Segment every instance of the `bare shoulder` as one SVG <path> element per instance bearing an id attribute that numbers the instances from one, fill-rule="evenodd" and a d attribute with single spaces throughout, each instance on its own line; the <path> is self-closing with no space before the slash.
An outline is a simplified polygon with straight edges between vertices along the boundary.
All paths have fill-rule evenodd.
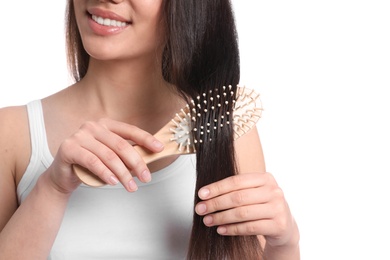
<path id="1" fill-rule="evenodd" d="M 250 172 L 265 172 L 265 164 L 262 146 L 258 132 L 258 130 L 255 125 L 250 131 L 235 141 L 235 147 L 238 166 L 241 173 Z"/>
<path id="2" fill-rule="evenodd" d="M 21 175 L 22 168 L 27 167 L 30 152 L 29 135 L 27 114 L 25 106 L 18 106 L 16 107 L 8 107 L 0 109 L 0 213 L 0 230 L 2 229 L 17 208 L 16 184 Z"/>
<path id="3" fill-rule="evenodd" d="M 26 137 L 28 138 L 28 123 L 26 107 L 24 106 L 17 106 L 13 107 L 6 107 L 0 109 L 0 149 L 0 161 L 3 158 L 7 158 L 7 162 L 11 163 L 13 161 L 8 161 L 13 154 L 17 151 L 21 144 L 25 145 Z"/>
<path id="4" fill-rule="evenodd" d="M 27 111 L 25 106 L 16 106 L 14 107 L 6 107 L 0 109 L 0 179 L 8 178 L 12 177 L 14 182 L 16 183 L 27 166 L 29 160 L 30 148 L 29 130 L 28 123 Z"/>

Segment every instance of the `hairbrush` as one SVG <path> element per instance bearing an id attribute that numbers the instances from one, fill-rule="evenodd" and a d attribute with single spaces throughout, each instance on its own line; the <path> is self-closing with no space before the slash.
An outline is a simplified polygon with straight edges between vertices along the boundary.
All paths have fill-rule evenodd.
<path id="1" fill-rule="evenodd" d="M 233 139 L 236 140 L 248 132 L 257 122 L 260 118 L 263 110 L 260 95 L 253 90 L 245 87 L 238 87 L 235 95 L 231 86 L 226 87 L 224 86 L 198 96 L 177 113 L 174 117 L 153 136 L 164 144 L 164 150 L 159 153 L 153 153 L 143 147 L 136 145 L 132 146 L 141 155 L 146 164 L 173 155 L 178 155 L 191 154 L 196 152 L 196 147 L 204 142 L 212 141 L 212 137 L 218 133 L 218 129 L 233 123 Z M 74 172 L 84 184 L 95 187 L 106 185 L 107 184 L 87 169 L 78 165 L 73 165 Z M 232 106 L 232 116 L 229 110 L 229 106 Z"/>

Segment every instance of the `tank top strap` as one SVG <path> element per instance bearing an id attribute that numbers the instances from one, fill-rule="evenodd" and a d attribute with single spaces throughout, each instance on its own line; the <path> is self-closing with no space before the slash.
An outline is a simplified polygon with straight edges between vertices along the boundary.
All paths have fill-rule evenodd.
<path id="1" fill-rule="evenodd" d="M 30 185 L 35 181 L 44 170 L 48 168 L 51 163 L 53 159 L 48 146 L 41 100 L 35 100 L 30 102 L 26 105 L 29 125 L 31 148 L 31 154 L 30 161 L 24 174 L 17 188 L 17 192 L 19 201 L 21 201 L 24 192 L 29 189 Z"/>

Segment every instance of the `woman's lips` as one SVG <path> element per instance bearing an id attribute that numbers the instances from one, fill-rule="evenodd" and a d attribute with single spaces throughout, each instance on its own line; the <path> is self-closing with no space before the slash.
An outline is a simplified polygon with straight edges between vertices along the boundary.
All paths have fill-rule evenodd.
<path id="1" fill-rule="evenodd" d="M 96 8 L 91 8 L 93 9 L 88 10 L 88 23 L 93 32 L 99 35 L 103 36 L 107 36 L 116 34 L 121 32 L 128 27 L 132 23 L 129 21 L 115 13 Z"/>
<path id="2" fill-rule="evenodd" d="M 123 27 L 127 25 L 129 23 L 125 22 L 122 22 L 117 20 L 106 18 L 101 17 L 96 15 L 92 15 L 91 18 L 97 23 L 101 25 L 113 27 Z"/>

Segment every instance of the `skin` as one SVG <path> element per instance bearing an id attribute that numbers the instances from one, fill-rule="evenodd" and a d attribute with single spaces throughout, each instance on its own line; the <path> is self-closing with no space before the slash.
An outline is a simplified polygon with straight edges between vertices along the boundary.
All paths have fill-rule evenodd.
<path id="1" fill-rule="evenodd" d="M 91 62 L 86 76 L 79 82 L 57 93 L 42 100 L 47 136 L 50 150 L 55 159 L 50 167 L 44 172 L 31 192 L 21 205 L 17 204 L 16 188 L 28 165 L 31 153 L 27 114 L 25 106 L 0 108 L 0 121 L 8 123 L 0 125 L 0 259 L 46 259 L 60 226 L 69 197 L 80 184 L 72 169 L 72 163 L 86 167 L 110 185 L 123 185 L 128 192 L 136 192 L 137 188 L 133 180 L 134 176 L 146 183 L 154 177 L 150 173 L 165 167 L 177 158 L 171 157 L 146 165 L 131 144 L 135 143 L 155 152 L 160 152 L 164 149 L 161 143 L 152 136 L 183 106 L 183 102 L 162 78 L 159 63 L 156 59 L 161 50 L 161 29 L 159 25 L 161 0 L 75 0 L 76 16 L 86 50 L 91 56 Z M 299 232 L 282 191 L 271 174 L 266 171 L 260 140 L 256 128 L 235 142 L 240 174 L 203 187 L 198 193 L 203 202 L 196 205 L 195 211 L 204 217 L 205 226 L 219 226 L 218 231 L 221 235 L 257 235 L 264 246 L 266 259 L 299 259 Z M 109 10 L 131 21 L 132 25 L 119 34 L 108 37 L 96 35 L 88 27 L 86 10 L 93 7 Z"/>

